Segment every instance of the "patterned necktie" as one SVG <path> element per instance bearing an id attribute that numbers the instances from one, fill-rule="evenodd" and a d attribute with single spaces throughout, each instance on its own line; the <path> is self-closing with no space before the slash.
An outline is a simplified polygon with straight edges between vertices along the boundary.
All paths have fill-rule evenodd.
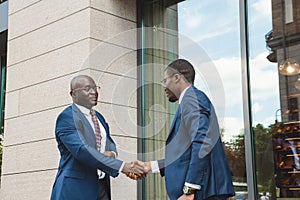
<path id="1" fill-rule="evenodd" d="M 99 124 L 94 110 L 91 110 L 90 113 L 92 117 L 92 120 L 94 125 L 95 131 L 96 141 L 97 147 L 97 149 L 100 153 L 101 147 L 101 141 L 102 137 L 101 135 L 100 126 Z"/>

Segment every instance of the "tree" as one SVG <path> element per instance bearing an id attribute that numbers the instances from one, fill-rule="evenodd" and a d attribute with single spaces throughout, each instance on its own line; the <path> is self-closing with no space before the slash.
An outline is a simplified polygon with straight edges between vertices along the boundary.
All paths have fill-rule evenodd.
<path id="1" fill-rule="evenodd" d="M 259 191 L 267 191 L 271 192 L 274 186 L 274 169 L 273 153 L 271 127 L 265 128 L 262 124 L 258 124 L 253 128 L 255 143 L 255 156 L 256 160 L 255 160 L 257 171 L 257 176 L 259 188 Z M 246 182 L 246 178 L 245 143 L 245 137 L 242 131 L 240 134 L 234 137 L 231 141 L 224 144 L 226 156 L 229 162 L 229 166 L 232 172 L 233 180 L 239 182 Z"/>
<path id="2" fill-rule="evenodd" d="M 273 157 L 272 136 L 271 129 L 270 127 L 266 128 L 261 124 L 257 124 L 253 129 L 254 130 L 255 138 L 255 146 L 257 174 L 257 178 L 260 192 L 261 191 L 268 191 L 270 192 L 272 188 L 272 181 L 274 177 L 274 162 Z"/>
<path id="3" fill-rule="evenodd" d="M 233 181 L 242 182 L 246 182 L 246 175 L 245 158 L 245 154 L 244 135 L 242 131 L 241 133 L 233 138 L 230 142 L 225 142 L 224 146 L 226 157 L 228 161 L 230 169 L 232 173 Z"/>

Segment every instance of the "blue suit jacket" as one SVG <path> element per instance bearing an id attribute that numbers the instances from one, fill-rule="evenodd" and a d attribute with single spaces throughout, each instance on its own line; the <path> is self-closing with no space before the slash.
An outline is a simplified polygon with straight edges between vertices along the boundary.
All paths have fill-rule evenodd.
<path id="1" fill-rule="evenodd" d="M 166 143 L 165 159 L 158 161 L 161 175 L 165 177 L 167 192 L 171 200 L 176 199 L 183 194 L 182 190 L 185 182 L 196 184 L 201 186 L 201 190 L 197 190 L 195 197 L 196 200 L 200 200 L 217 195 L 223 195 L 234 196 L 234 191 L 231 176 L 222 143 L 220 137 L 218 122 L 213 106 L 208 98 L 203 92 L 192 86 L 185 93 L 172 123 Z"/>
<path id="2" fill-rule="evenodd" d="M 98 168 L 107 174 L 114 177 L 118 176 L 118 172 L 122 164 L 122 161 L 108 157 L 96 150 L 96 141 L 94 132 L 90 124 L 82 112 L 78 108 L 76 105 L 73 104 L 66 108 L 58 117 L 56 123 L 56 130 L 55 128 L 56 139 L 61 156 L 57 174 L 53 187 L 51 198 L 51 200 L 83 200 L 87 199 L 92 200 L 96 199 L 100 191 L 104 186 L 99 181 L 97 173 Z M 106 150 L 112 151 L 116 151 L 116 147 L 112 139 L 109 134 L 109 128 L 103 117 L 100 113 L 96 112 L 98 118 L 104 127 L 107 133 Z M 106 176 L 107 185 L 109 186 L 109 176 Z"/>

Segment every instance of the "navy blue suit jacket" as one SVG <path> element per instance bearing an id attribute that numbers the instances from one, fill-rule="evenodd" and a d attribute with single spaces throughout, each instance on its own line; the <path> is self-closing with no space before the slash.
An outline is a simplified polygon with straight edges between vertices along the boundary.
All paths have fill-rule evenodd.
<path id="1" fill-rule="evenodd" d="M 196 200 L 200 200 L 217 195 L 234 196 L 234 190 L 231 175 L 225 155 L 224 149 L 221 141 L 218 123 L 216 115 L 213 106 L 208 98 L 203 92 L 192 86 L 185 93 L 172 123 L 166 143 L 165 159 L 158 161 L 161 175 L 165 177 L 167 192 L 171 200 L 175 200 L 183 194 L 182 190 L 185 182 L 202 186 L 201 190 L 197 190 L 195 197 Z"/>
<path id="2" fill-rule="evenodd" d="M 118 172 L 122 164 L 122 161 L 108 157 L 96 150 L 96 141 L 94 132 L 90 124 L 84 115 L 75 104 L 73 104 L 66 108 L 57 118 L 55 131 L 56 139 L 61 158 L 60 159 L 58 170 L 52 191 L 51 200 L 86 200 L 84 199 L 96 200 L 102 186 L 103 189 L 103 183 L 98 180 L 97 169 L 100 169 L 108 175 L 114 177 L 118 176 Z M 115 144 L 109 134 L 109 128 L 103 117 L 100 113 L 96 112 L 98 118 L 104 127 L 107 133 L 106 150 L 117 152 Z M 109 176 L 106 176 L 106 183 L 109 187 Z"/>

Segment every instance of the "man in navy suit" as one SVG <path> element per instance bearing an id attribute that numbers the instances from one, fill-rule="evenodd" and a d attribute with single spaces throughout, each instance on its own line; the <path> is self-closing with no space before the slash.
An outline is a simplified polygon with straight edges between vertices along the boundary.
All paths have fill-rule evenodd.
<path id="1" fill-rule="evenodd" d="M 104 118 L 100 113 L 91 108 L 97 104 L 98 98 L 98 88 L 91 77 L 84 75 L 79 75 L 72 79 L 70 86 L 71 90 L 70 94 L 74 103 L 65 109 L 57 118 L 55 132 L 59 150 L 61 156 L 58 169 L 51 196 L 51 200 L 111 200 L 110 185 L 110 176 L 115 177 L 121 172 L 127 174 L 130 172 L 137 174 L 138 178 L 144 176 L 143 168 L 138 166 L 133 163 L 125 163 L 116 158 L 117 153 L 115 144 L 109 133 L 109 127 Z M 98 136 L 99 140 L 95 140 Z M 96 133 L 99 133 L 97 137 Z"/>
<path id="2" fill-rule="evenodd" d="M 171 200 L 200 200 L 204 199 L 211 200 L 224 200 L 234 195 L 234 190 L 230 172 L 221 140 L 217 118 L 212 104 L 206 95 L 195 87 L 193 85 L 195 77 L 195 71 L 192 65 L 187 61 L 183 59 L 178 59 L 168 65 L 165 71 L 163 82 L 168 100 L 173 103 L 179 100 L 179 105 L 171 126 L 166 142 L 165 159 L 157 161 L 145 162 L 146 163 L 139 162 L 140 165 L 146 167 L 151 173 L 159 172 L 165 178 L 167 193 Z"/>

